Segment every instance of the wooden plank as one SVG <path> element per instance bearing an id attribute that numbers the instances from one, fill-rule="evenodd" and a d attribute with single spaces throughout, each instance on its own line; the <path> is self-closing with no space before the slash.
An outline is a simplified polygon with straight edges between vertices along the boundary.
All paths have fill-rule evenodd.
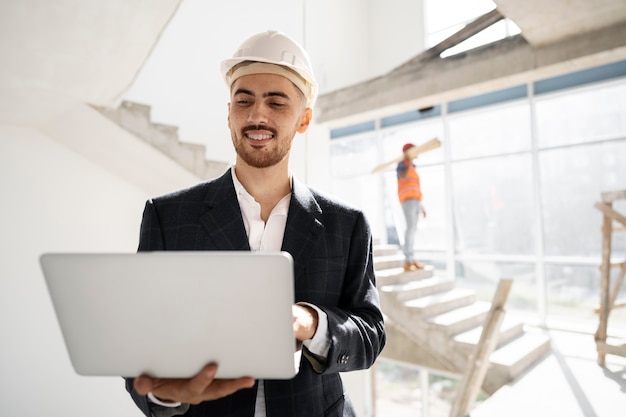
<path id="1" fill-rule="evenodd" d="M 612 345 L 605 342 L 597 344 L 597 349 L 600 354 L 601 351 L 604 355 L 609 354 L 613 354 L 613 355 L 626 357 L 626 344 L 618 345 Z"/>
<path id="2" fill-rule="evenodd" d="M 612 311 L 613 310 L 626 307 L 626 300 L 617 300 L 613 303 L 612 307 Z M 600 309 L 600 307 L 598 306 L 594 308 L 594 313 L 597 314 L 599 313 Z"/>
<path id="3" fill-rule="evenodd" d="M 415 159 L 418 155 L 428 151 L 433 150 L 441 146 L 441 141 L 435 137 L 419 145 L 414 146 L 407 151 L 408 156 L 411 160 Z M 375 167 L 372 171 L 372 173 L 376 173 L 381 172 L 390 167 L 396 165 L 400 162 L 405 158 L 404 153 L 396 158 L 387 162 L 381 164 Z"/>
<path id="4" fill-rule="evenodd" d="M 618 222 L 622 225 L 626 227 L 626 217 L 621 214 L 613 209 L 610 203 L 596 202 L 595 206 L 598 210 L 602 211 L 605 216 L 609 217 L 609 218 Z"/>
<path id="5" fill-rule="evenodd" d="M 505 314 L 504 305 L 508 297 L 512 283 L 512 279 L 501 279 L 496 290 L 490 311 L 487 316 L 479 342 L 476 347 L 474 354 L 470 356 L 463 378 L 459 387 L 459 391 L 451 408 L 449 417 L 463 417 L 468 415 L 484 380 L 489 364 L 489 357 L 497 345 L 499 330 Z"/>
<path id="6" fill-rule="evenodd" d="M 613 221 L 619 222 L 622 226 L 626 226 L 626 217 L 614 210 L 612 206 L 613 201 L 622 199 L 626 199 L 626 190 L 602 192 L 601 194 L 602 202 L 595 203 L 595 207 L 603 213 L 602 236 L 602 262 L 600 267 L 601 279 L 599 316 L 599 322 L 595 337 L 598 358 L 597 362 L 601 366 L 605 365 L 606 354 L 611 353 L 626 356 L 626 344 L 618 347 L 607 344 L 607 337 L 608 317 L 612 309 L 622 305 L 616 301 L 617 295 L 623 283 L 626 272 L 625 262 L 620 264 L 621 269 L 612 288 L 610 288 L 611 270 L 615 265 L 611 263 L 611 250 L 613 226 Z"/>
<path id="7" fill-rule="evenodd" d="M 613 306 L 613 309 L 624 308 L 626 308 L 626 300 L 619 300 L 615 302 Z"/>
<path id="8" fill-rule="evenodd" d="M 611 203 L 617 200 L 626 199 L 626 190 L 617 190 L 613 191 L 602 192 L 601 197 L 602 201 L 607 203 Z"/>
<path id="9" fill-rule="evenodd" d="M 599 349 L 598 345 L 606 342 L 607 337 L 608 317 L 610 309 L 609 299 L 610 283 L 610 266 L 612 220 L 605 214 L 603 217 L 602 230 L 602 251 L 600 297 L 599 322 L 594 338 L 596 342 L 598 355 L 597 361 L 600 366 L 605 366 L 606 354 Z M 596 207 L 600 204 L 604 203 L 596 203 Z M 609 202 L 608 207 L 612 208 Z"/>

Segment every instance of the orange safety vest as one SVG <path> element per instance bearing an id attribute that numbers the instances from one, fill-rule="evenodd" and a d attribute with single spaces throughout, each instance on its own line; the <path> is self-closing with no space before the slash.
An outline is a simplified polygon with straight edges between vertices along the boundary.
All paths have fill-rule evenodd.
<path id="1" fill-rule="evenodd" d="M 400 203 L 408 199 L 416 199 L 420 201 L 422 200 L 422 194 L 420 186 L 420 179 L 418 174 L 413 164 L 409 161 L 405 160 L 404 164 L 408 166 L 407 174 L 405 178 L 401 178 L 398 172 L 397 184 L 398 182 L 398 196 Z"/>

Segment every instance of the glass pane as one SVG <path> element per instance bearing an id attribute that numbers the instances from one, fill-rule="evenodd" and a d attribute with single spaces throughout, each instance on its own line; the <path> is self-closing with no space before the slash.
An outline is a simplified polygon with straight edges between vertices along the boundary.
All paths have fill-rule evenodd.
<path id="1" fill-rule="evenodd" d="M 533 193 L 531 157 L 526 154 L 459 162 L 452 164 L 453 207 L 456 237 L 456 250 L 461 253 L 534 254 L 535 247 L 534 243 L 535 233 L 533 210 Z"/>
<path id="2" fill-rule="evenodd" d="M 427 403 L 424 405 L 425 391 L 421 383 L 426 381 L 421 372 L 428 372 L 417 367 L 380 358 L 376 364 L 375 398 L 376 416 L 391 417 L 412 417 L 424 415 L 424 410 L 429 417 L 445 417 L 449 416 L 452 404 L 459 390 L 460 380 L 441 375 L 431 371 L 428 375 L 428 394 Z M 475 406 L 486 399 L 486 395 L 480 391 L 475 401 Z"/>
<path id="3" fill-rule="evenodd" d="M 535 263 L 511 263 L 483 261 L 465 261 L 457 263 L 456 274 L 458 287 L 475 289 L 477 300 L 492 302 L 500 278 L 510 278 L 514 280 L 506 304 L 507 310 L 515 315 L 524 317 L 526 322 L 537 321 L 537 285 L 535 267 Z"/>
<path id="4" fill-rule="evenodd" d="M 531 150 L 531 139 L 530 108 L 527 101 L 523 101 L 501 106 L 495 106 L 477 111 L 469 111 L 449 117 L 449 127 L 451 146 L 451 155 L 454 160 Z"/>
<path id="5" fill-rule="evenodd" d="M 599 323 L 599 316 L 594 312 L 600 302 L 600 272 L 597 266 L 546 265 L 546 271 L 548 306 L 548 324 L 554 327 L 594 333 Z M 608 336 L 626 338 L 626 309 L 622 308 L 611 311 L 608 322 Z M 623 285 L 618 294 L 618 299 L 626 299 L 626 285 Z M 612 272 L 611 287 L 618 274 L 618 270 L 614 268 Z"/>
<path id="6" fill-rule="evenodd" d="M 433 42 L 429 42 L 427 46 L 433 46 L 442 39 L 436 38 L 436 32 L 442 31 L 454 26 L 456 30 L 460 29 L 467 23 L 481 15 L 488 12 L 496 7 L 493 1 L 489 0 L 424 0 L 424 25 L 427 36 L 434 35 Z"/>
<path id="7" fill-rule="evenodd" d="M 352 175 L 369 173 L 377 165 L 378 157 L 376 138 L 376 132 L 369 132 L 362 134 L 330 141 L 330 152 L 331 178 L 342 177 Z"/>
<path id="8" fill-rule="evenodd" d="M 375 373 L 376 377 L 376 399 L 375 403 L 376 407 L 376 415 L 405 417 L 417 415 L 422 406 L 421 399 L 421 387 L 420 372 L 416 367 L 405 365 L 380 358 L 376 363 Z"/>
<path id="9" fill-rule="evenodd" d="M 383 227 L 384 223 L 384 216 L 381 189 L 377 186 L 373 186 L 372 181 L 372 177 L 369 173 L 365 175 L 355 176 L 333 179 L 331 186 L 332 194 L 338 197 L 344 201 L 364 211 L 372 230 L 373 239 L 380 239 L 387 234 Z"/>
<path id="10" fill-rule="evenodd" d="M 599 257 L 601 253 L 601 233 L 602 213 L 593 206 L 600 198 L 601 192 L 626 189 L 626 140 L 622 140 L 581 146 L 542 151 L 539 155 L 541 180 L 545 254 L 551 256 L 592 256 Z M 614 249 L 618 251 L 626 251 L 626 236 L 615 234 Z"/>
<path id="11" fill-rule="evenodd" d="M 536 103 L 536 112 L 538 143 L 541 148 L 617 138 L 626 136 L 626 82 L 592 87 L 591 89 L 569 90 L 566 94 L 537 98 Z"/>

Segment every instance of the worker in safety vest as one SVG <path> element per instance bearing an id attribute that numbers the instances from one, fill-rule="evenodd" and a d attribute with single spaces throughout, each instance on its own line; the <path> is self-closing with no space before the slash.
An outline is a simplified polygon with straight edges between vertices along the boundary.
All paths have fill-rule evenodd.
<path id="1" fill-rule="evenodd" d="M 398 197 L 406 220 L 406 228 L 404 242 L 402 249 L 405 257 L 404 268 L 405 271 L 413 271 L 424 268 L 424 265 L 414 259 L 414 244 L 419 215 L 421 212 L 426 218 L 426 212 L 422 205 L 422 195 L 419 176 L 412 161 L 411 157 L 407 151 L 416 145 L 408 143 L 403 146 L 404 159 L 397 166 Z"/>

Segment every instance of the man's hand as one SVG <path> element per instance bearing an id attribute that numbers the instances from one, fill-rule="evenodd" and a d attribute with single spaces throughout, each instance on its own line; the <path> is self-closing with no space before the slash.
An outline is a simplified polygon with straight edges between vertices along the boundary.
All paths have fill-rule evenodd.
<path id="1" fill-rule="evenodd" d="M 193 404 L 197 404 L 206 401 L 215 400 L 229 395 L 239 390 L 254 386 L 255 380 L 248 377 L 236 379 L 215 379 L 217 368 L 217 364 L 210 364 L 205 367 L 195 376 L 189 379 L 170 379 L 154 378 L 143 375 L 138 377 L 134 380 L 134 390 L 141 395 L 146 395 L 150 392 L 160 400 Z"/>
<path id="2" fill-rule="evenodd" d="M 293 319 L 293 328 L 296 339 L 300 342 L 307 340 L 312 339 L 317 330 L 318 324 L 318 315 L 316 310 L 306 305 L 296 304 L 292 305 Z"/>

